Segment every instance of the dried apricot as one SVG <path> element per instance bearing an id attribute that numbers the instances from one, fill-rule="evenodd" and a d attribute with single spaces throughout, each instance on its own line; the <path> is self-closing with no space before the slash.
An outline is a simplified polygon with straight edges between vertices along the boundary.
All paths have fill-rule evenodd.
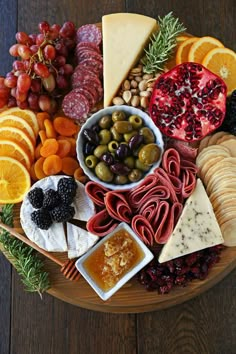
<path id="1" fill-rule="evenodd" d="M 57 117 L 53 120 L 53 125 L 56 132 L 61 135 L 68 136 L 72 136 L 78 132 L 79 131 L 79 127 L 72 119 L 64 117 L 59 117 L 61 116 Z"/>
<path id="2" fill-rule="evenodd" d="M 41 141 L 36 147 L 35 150 L 35 157 L 36 161 L 40 156 L 41 158 L 40 150 L 43 145 Z"/>
<path id="3" fill-rule="evenodd" d="M 44 121 L 44 125 L 46 133 L 47 138 L 55 138 L 57 137 L 57 133 L 54 128 L 52 121 L 48 119 L 45 119 Z"/>
<path id="4" fill-rule="evenodd" d="M 57 155 L 62 158 L 68 156 L 71 150 L 71 144 L 68 140 L 64 140 L 62 139 L 57 141 L 59 146 L 58 148 Z"/>
<path id="5" fill-rule="evenodd" d="M 62 160 L 59 156 L 55 155 L 51 155 L 47 157 L 46 157 L 43 164 L 43 171 L 47 176 L 52 175 L 58 174 L 62 169 Z"/>
<path id="6" fill-rule="evenodd" d="M 47 138 L 45 130 L 40 130 L 39 132 L 39 136 L 42 143 L 42 145 Z"/>
<path id="7" fill-rule="evenodd" d="M 75 158 L 71 157 L 64 157 L 62 160 L 62 172 L 68 175 L 73 176 L 75 171 L 79 166 L 79 164 L 77 160 Z"/>
<path id="8" fill-rule="evenodd" d="M 57 153 L 59 146 L 59 145 L 56 139 L 54 138 L 49 138 L 45 140 L 40 150 L 40 152 L 41 156 L 46 157 L 47 157 L 51 155 L 55 155 Z"/>
<path id="9" fill-rule="evenodd" d="M 33 164 L 30 168 L 30 174 L 31 178 L 34 182 L 38 180 L 38 179 L 35 173 L 35 164 Z"/>
<path id="10" fill-rule="evenodd" d="M 82 168 L 80 167 L 78 167 L 74 172 L 74 179 L 79 180 L 80 177 L 85 175 L 84 174 L 84 173 Z"/>
<path id="11" fill-rule="evenodd" d="M 38 112 L 36 116 L 38 124 L 40 130 L 44 130 L 45 129 L 44 126 L 44 122 L 47 118 L 48 119 L 50 120 L 51 118 L 49 114 L 50 113 L 44 112 Z"/>
<path id="12" fill-rule="evenodd" d="M 74 137 L 70 137 L 59 135 L 57 138 L 58 142 L 60 140 L 66 140 L 70 142 L 71 146 L 70 152 L 69 155 L 73 157 L 77 156 L 76 155 L 76 139 Z"/>
<path id="13" fill-rule="evenodd" d="M 43 166 L 45 159 L 44 157 L 41 157 L 35 162 L 34 167 L 34 171 L 37 178 L 37 179 L 41 179 L 46 177 L 46 175 L 43 169 Z"/>

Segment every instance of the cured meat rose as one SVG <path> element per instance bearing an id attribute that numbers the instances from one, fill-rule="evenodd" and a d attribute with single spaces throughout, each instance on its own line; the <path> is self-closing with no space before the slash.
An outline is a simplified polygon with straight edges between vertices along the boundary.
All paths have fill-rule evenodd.
<path id="1" fill-rule="evenodd" d="M 169 174 L 173 175 L 177 177 L 180 175 L 180 156 L 178 152 L 175 149 L 171 148 L 164 152 L 162 159 L 162 166 L 165 171 Z"/>
<path id="2" fill-rule="evenodd" d="M 152 246 L 153 245 L 154 235 L 153 229 L 150 223 L 146 218 L 141 215 L 135 215 L 132 220 L 131 225 L 131 226 L 133 230 L 140 238 L 144 243 L 150 246 Z"/>
<path id="3" fill-rule="evenodd" d="M 68 93 L 64 98 L 62 104 L 62 108 L 65 115 L 77 120 L 81 123 L 84 123 L 85 120 L 89 111 L 89 102 L 85 96 L 78 92 L 77 93 L 76 89 Z"/>
<path id="4" fill-rule="evenodd" d="M 89 181 L 85 186 L 85 191 L 90 198 L 91 198 L 95 205 L 102 207 L 105 207 L 105 203 L 104 202 L 105 194 L 110 190 L 95 182 L 91 181 Z"/>
<path id="5" fill-rule="evenodd" d="M 109 215 L 115 219 L 129 223 L 131 222 L 132 216 L 132 210 L 130 206 L 123 193 L 118 191 L 111 191 L 106 193 L 105 198 L 105 205 Z"/>
<path id="6" fill-rule="evenodd" d="M 88 231 L 96 235 L 101 237 L 105 236 L 112 231 L 117 227 L 119 223 L 115 219 L 111 218 L 106 209 L 102 209 L 102 210 L 93 216 L 89 219 L 86 226 Z"/>
<path id="7" fill-rule="evenodd" d="M 101 31 L 100 30 L 96 25 L 92 24 L 87 24 L 83 26 L 82 26 L 78 29 L 76 33 L 76 37 L 77 43 L 84 42 L 92 42 L 96 44 L 98 47 L 101 43 L 102 39 Z"/>

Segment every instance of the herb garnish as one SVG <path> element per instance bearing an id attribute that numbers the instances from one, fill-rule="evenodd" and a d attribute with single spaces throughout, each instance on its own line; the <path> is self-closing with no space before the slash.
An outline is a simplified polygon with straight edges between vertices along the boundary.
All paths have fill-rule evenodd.
<path id="1" fill-rule="evenodd" d="M 176 40 L 178 35 L 186 30 L 183 24 L 179 22 L 179 19 L 174 17 L 171 12 L 162 18 L 158 17 L 159 30 L 158 30 L 157 34 L 154 34 L 147 50 L 145 50 L 146 54 L 142 61 L 144 65 L 143 72 L 150 74 L 155 73 L 159 71 L 163 71 L 165 62 L 169 59 L 173 53 L 173 50 L 176 46 L 177 42 Z"/>
<path id="2" fill-rule="evenodd" d="M 38 293 L 42 299 L 42 293 L 46 291 L 50 286 L 48 273 L 43 270 L 44 265 L 42 260 L 39 258 L 34 249 L 25 244 L 21 241 L 17 239 L 10 235 L 10 233 L 0 228 L 0 241 L 3 245 L 5 250 L 12 259 L 14 266 L 17 271 L 21 276 L 21 280 L 25 286 L 25 290 L 29 292 L 38 292 Z M 8 204 L 3 206 L 0 214 L 0 218 L 2 222 L 12 227 L 13 225 L 13 204 Z"/>

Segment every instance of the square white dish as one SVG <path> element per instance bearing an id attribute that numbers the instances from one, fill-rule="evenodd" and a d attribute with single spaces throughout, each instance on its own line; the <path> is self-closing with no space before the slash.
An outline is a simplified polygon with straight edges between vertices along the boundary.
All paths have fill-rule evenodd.
<path id="1" fill-rule="evenodd" d="M 106 301 L 122 287 L 126 283 L 139 271 L 153 259 L 154 257 L 153 253 L 150 251 L 140 238 L 136 235 L 128 224 L 122 222 L 110 233 L 99 241 L 98 243 L 83 256 L 77 260 L 75 264 L 77 268 L 81 274 L 84 278 L 95 291 L 102 300 Z M 99 248 L 103 246 L 105 242 L 109 240 L 115 234 L 122 229 L 129 233 L 130 237 L 136 244 L 143 254 L 141 260 L 129 270 L 125 273 L 123 275 L 113 287 L 106 291 L 102 289 L 96 281 L 90 274 L 84 265 L 85 261 Z"/>

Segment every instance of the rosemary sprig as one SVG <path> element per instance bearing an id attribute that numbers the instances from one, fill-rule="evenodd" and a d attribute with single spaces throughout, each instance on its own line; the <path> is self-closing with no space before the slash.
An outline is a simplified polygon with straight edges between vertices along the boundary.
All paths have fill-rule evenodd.
<path id="1" fill-rule="evenodd" d="M 163 71 L 166 61 L 170 58 L 177 43 L 176 39 L 178 35 L 186 30 L 183 24 L 179 22 L 179 19 L 174 17 L 171 12 L 162 18 L 158 16 L 159 29 L 157 33 L 158 34 L 154 34 L 147 50 L 145 50 L 145 56 L 142 61 L 144 65 L 144 72 L 150 74 L 154 74 L 159 71 Z"/>
<path id="2" fill-rule="evenodd" d="M 25 286 L 25 290 L 29 292 L 37 292 L 42 299 L 42 293 L 46 291 L 50 286 L 48 273 L 43 270 L 44 265 L 42 260 L 38 256 L 35 252 L 34 249 L 26 245 L 21 241 L 11 236 L 10 233 L 4 230 L 0 229 L 0 241 L 8 254 L 12 259 L 14 266 L 16 270 L 21 276 L 22 281 Z M 13 205 L 9 204 L 2 207 L 0 214 L 0 218 L 2 222 L 10 226 L 13 226 Z"/>

